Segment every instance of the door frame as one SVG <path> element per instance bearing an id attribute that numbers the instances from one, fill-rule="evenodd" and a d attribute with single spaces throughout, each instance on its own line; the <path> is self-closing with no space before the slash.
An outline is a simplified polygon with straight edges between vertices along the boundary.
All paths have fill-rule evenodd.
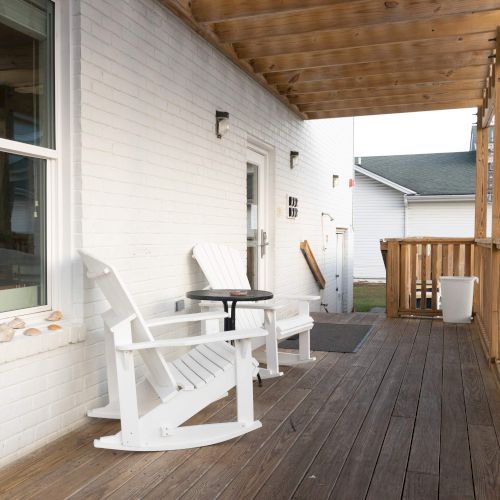
<path id="1" fill-rule="evenodd" d="M 346 312 L 344 306 L 345 294 L 347 289 L 346 285 L 347 281 L 346 277 L 347 269 L 347 260 L 346 256 L 347 248 L 347 228 L 341 227 L 336 227 L 335 232 L 336 241 L 335 244 L 335 262 L 336 264 L 335 275 L 337 275 L 338 259 L 338 235 L 341 234 L 342 236 L 342 260 L 341 269 L 342 271 L 340 287 L 341 287 L 341 302 L 339 308 L 338 299 L 338 295 L 336 292 L 336 312 L 341 313 Z M 336 288 L 338 284 L 336 281 Z"/>
<path id="2" fill-rule="evenodd" d="M 262 165 L 258 164 L 264 171 L 264 176 L 259 170 L 258 182 L 259 192 L 258 196 L 259 202 L 258 239 L 258 243 L 261 244 L 261 228 L 267 231 L 269 244 L 264 261 L 264 269 L 262 269 L 262 263 L 259 261 L 259 289 L 273 290 L 275 281 L 274 271 L 275 247 L 274 202 L 274 165 L 275 151 L 273 146 L 249 135 L 247 138 L 246 159 L 246 163 L 256 163 L 256 160 L 262 160 Z M 263 202 L 264 210 L 260 210 Z"/>

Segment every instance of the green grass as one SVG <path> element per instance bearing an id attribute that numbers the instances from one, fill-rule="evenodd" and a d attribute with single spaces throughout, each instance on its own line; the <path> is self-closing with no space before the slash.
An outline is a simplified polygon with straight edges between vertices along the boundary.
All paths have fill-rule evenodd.
<path id="1" fill-rule="evenodd" d="M 354 283 L 354 311 L 359 312 L 368 312 L 374 307 L 385 307 L 386 303 L 385 291 L 386 289 L 385 284 L 371 283 Z"/>

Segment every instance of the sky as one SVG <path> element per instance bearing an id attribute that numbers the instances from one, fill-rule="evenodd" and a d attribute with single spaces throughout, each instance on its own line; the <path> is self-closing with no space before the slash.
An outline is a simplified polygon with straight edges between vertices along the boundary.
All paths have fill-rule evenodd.
<path id="1" fill-rule="evenodd" d="M 476 122 L 475 109 L 462 109 L 399 114 L 358 117 L 354 118 L 354 157 L 428 153 L 467 151 L 470 145 L 471 128 Z"/>

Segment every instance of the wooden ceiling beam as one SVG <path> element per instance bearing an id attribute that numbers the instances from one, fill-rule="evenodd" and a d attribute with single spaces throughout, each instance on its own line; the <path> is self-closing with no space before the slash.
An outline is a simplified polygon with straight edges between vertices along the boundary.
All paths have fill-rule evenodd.
<path id="1" fill-rule="evenodd" d="M 293 95 L 288 95 L 289 101 L 297 105 L 320 102 L 339 100 L 362 99 L 418 95 L 432 94 L 437 93 L 447 93 L 463 91 L 475 91 L 482 94 L 484 84 L 483 80 L 464 80 L 466 81 L 448 82 L 443 82 L 439 84 L 429 83 L 383 88 L 370 88 L 342 90 Z"/>
<path id="2" fill-rule="evenodd" d="M 342 78 L 385 74 L 399 72 L 406 72 L 428 70 L 438 70 L 447 71 L 465 67 L 484 66 L 488 64 L 491 50 L 484 50 L 454 54 L 435 55 L 411 59 L 398 59 L 378 62 L 358 63 L 335 66 L 327 66 L 316 68 L 274 73 L 265 73 L 266 80 L 271 84 L 285 84 L 312 81 L 327 80 Z"/>
<path id="3" fill-rule="evenodd" d="M 233 44 L 236 52 L 240 58 L 247 59 L 299 53 L 358 47 L 399 42 L 430 39 L 484 32 L 494 33 L 500 22 L 500 10 L 495 10 L 468 14 L 453 15 L 431 20 L 421 20 L 371 26 L 367 26 L 363 29 L 351 28 L 307 34 L 292 35 L 259 40 L 251 40 Z"/>
<path id="4" fill-rule="evenodd" d="M 481 100 L 473 104 L 469 101 L 453 101 L 442 103 L 435 103 L 423 105 L 421 104 L 396 106 L 391 106 L 376 108 L 365 108 L 325 111 L 316 111 L 307 113 L 308 119 L 320 119 L 363 116 L 387 114 L 407 113 L 427 111 L 453 109 L 468 108 L 472 108 L 480 106 Z"/>
<path id="5" fill-rule="evenodd" d="M 402 0 L 386 2 L 382 1 L 366 0 L 362 1 L 344 2 L 301 12 L 278 14 L 264 18 L 226 21 L 214 24 L 214 30 L 221 42 L 229 43 L 288 35 L 293 35 L 346 28 L 350 27 L 360 29 L 368 26 L 425 19 L 430 20 L 449 15 L 463 14 L 486 11 L 500 8 L 500 0 L 429 0 Z M 269 5 L 279 3 L 268 0 Z"/>
<path id="6" fill-rule="evenodd" d="M 489 68 L 489 74 L 486 83 L 484 91 L 483 101 L 483 105 L 481 111 L 481 115 L 478 115 L 478 123 L 480 123 L 483 128 L 489 127 L 492 121 L 495 114 L 496 92 L 496 64 L 492 63 Z"/>
<path id="7" fill-rule="evenodd" d="M 494 50 L 495 44 L 492 40 L 495 36 L 494 32 L 482 33 L 420 41 L 394 43 L 328 51 L 259 58 L 250 61 L 255 73 L 269 73 L 311 68 L 317 67 L 350 64 L 354 61 L 361 63 L 381 61 L 390 61 L 396 59 L 405 59 L 409 60 L 420 57 L 432 56 L 438 54 L 450 54 L 486 50 Z"/>
<path id="8" fill-rule="evenodd" d="M 192 10 L 194 17 L 201 23 L 214 23 L 231 20 L 242 19 L 259 18 L 282 14 L 300 13 L 320 7 L 332 6 L 344 3 L 356 3 L 352 0 L 306 0 L 282 0 L 279 2 L 274 2 L 267 0 L 256 0 L 252 1 L 244 0 L 191 0 Z"/>
<path id="9" fill-rule="evenodd" d="M 441 71 L 437 70 L 406 72 L 404 73 L 394 73 L 383 75 L 373 75 L 365 77 L 340 79 L 309 82 L 300 82 L 287 85 L 283 84 L 277 85 L 278 91 L 283 94 L 298 94 L 318 92 L 356 89 L 367 88 L 382 87 L 386 88 L 391 87 L 395 89 L 400 86 L 427 83 L 432 83 L 439 84 L 443 82 L 454 82 L 462 80 L 472 80 L 485 79 L 487 75 L 487 67 L 479 67 L 463 68 L 451 71 Z"/>
<path id="10" fill-rule="evenodd" d="M 316 102 L 308 103 L 299 105 L 299 108 L 304 112 L 337 110 L 348 109 L 366 108 L 370 107 L 377 108 L 386 106 L 405 105 L 439 103 L 454 101 L 469 101 L 475 104 L 482 99 L 482 89 L 472 90 L 447 93 L 431 93 L 407 95 L 382 97 L 383 98 L 365 98 Z"/>
<path id="11" fill-rule="evenodd" d="M 232 62 L 236 65 L 288 107 L 292 112 L 303 120 L 305 117 L 298 109 L 295 105 L 293 105 L 273 87 L 269 85 L 263 76 L 255 73 L 250 65 L 245 61 L 238 58 L 232 46 L 221 42 L 209 27 L 205 27 L 200 25 L 193 16 L 190 6 L 190 0 L 160 0 L 163 5 L 171 11 L 185 23 L 189 27 L 201 36 L 217 49 Z"/>

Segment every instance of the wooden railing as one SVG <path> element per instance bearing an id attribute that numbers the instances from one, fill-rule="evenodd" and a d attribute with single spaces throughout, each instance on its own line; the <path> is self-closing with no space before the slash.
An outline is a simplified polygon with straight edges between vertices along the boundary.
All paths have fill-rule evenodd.
<path id="1" fill-rule="evenodd" d="M 500 321 L 499 317 L 500 287 L 500 240 L 488 238 L 476 239 L 475 250 L 475 261 L 474 274 L 479 277 L 479 282 L 475 290 L 474 303 L 474 311 L 481 335 L 481 339 L 486 352 L 491 360 L 495 360 L 499 358 L 500 342 L 499 335 Z"/>
<path id="2" fill-rule="evenodd" d="M 386 268 L 386 306 L 388 318 L 409 315 L 430 316 L 441 316 L 440 302 L 439 277 L 444 276 L 471 276 L 474 265 L 474 240 L 470 238 L 407 238 L 405 239 L 387 239 L 381 241 L 381 250 Z"/>

